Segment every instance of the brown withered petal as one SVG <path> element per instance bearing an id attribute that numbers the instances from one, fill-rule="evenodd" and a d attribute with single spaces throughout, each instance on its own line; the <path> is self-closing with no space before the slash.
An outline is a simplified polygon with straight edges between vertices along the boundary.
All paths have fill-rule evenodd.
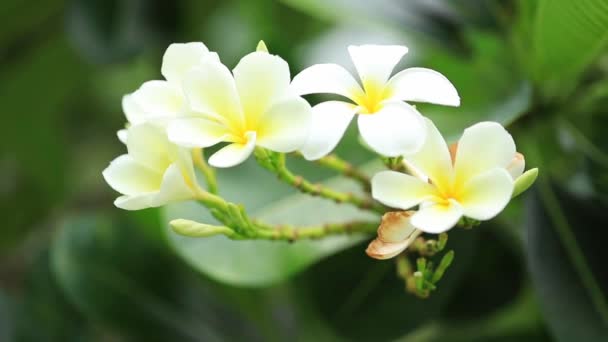
<path id="1" fill-rule="evenodd" d="M 394 257 L 404 251 L 423 231 L 415 230 L 409 237 L 402 241 L 393 243 L 387 242 L 382 241 L 381 239 L 377 238 L 371 242 L 365 252 L 371 257 L 376 259 L 383 260 L 388 259 Z"/>
<path id="2" fill-rule="evenodd" d="M 401 242 L 410 236 L 415 229 L 410 223 L 409 217 L 415 212 L 411 211 L 396 211 L 394 212 L 388 212 L 383 215 L 381 223 L 378 229 L 378 238 L 384 242 L 393 243 Z"/>

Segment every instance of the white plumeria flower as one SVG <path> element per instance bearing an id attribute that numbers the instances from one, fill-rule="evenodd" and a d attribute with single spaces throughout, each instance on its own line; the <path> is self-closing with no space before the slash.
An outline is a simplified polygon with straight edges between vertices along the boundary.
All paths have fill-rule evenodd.
<path id="1" fill-rule="evenodd" d="M 137 210 L 152 207 L 158 207 L 171 202 L 192 199 L 198 188 L 196 181 L 190 150 L 175 145 L 168 141 L 165 130 L 149 122 L 130 126 L 127 133 L 126 142 L 128 153 L 120 156 L 113 160 L 103 173 L 106 182 L 114 189 L 124 195 L 115 200 L 115 205 L 120 208 L 130 210 Z"/>
<path id="2" fill-rule="evenodd" d="M 513 178 L 507 169 L 516 154 L 515 144 L 511 136 L 500 124 L 493 122 L 484 122 L 473 125 L 465 130 L 459 142 L 454 158 L 450 157 L 450 152 L 440 133 L 431 121 L 427 119 L 427 140 L 421 149 L 416 153 L 405 157 L 407 164 L 424 176 L 421 178 L 392 171 L 384 171 L 375 175 L 372 180 L 372 196 L 377 200 L 389 206 L 406 210 L 419 205 L 419 209 L 411 218 L 411 224 L 418 229 L 428 233 L 441 233 L 453 227 L 463 216 L 481 221 L 488 220 L 500 213 L 509 202 L 514 188 Z"/>
<path id="3" fill-rule="evenodd" d="M 192 110 L 191 115 L 173 120 L 168 127 L 168 138 L 175 143 L 190 148 L 211 146 L 221 142 L 231 143 L 212 155 L 209 160 L 210 164 L 216 167 L 231 167 L 246 160 L 256 145 L 277 152 L 291 152 L 301 148 L 309 134 L 311 119 L 311 107 L 305 100 L 289 91 L 290 75 L 288 64 L 281 58 L 263 51 L 256 51 L 243 57 L 231 74 L 227 67 L 213 59 L 205 59 L 201 65 L 191 70 L 184 81 L 184 90 Z"/>
<path id="4" fill-rule="evenodd" d="M 347 70 L 337 64 L 318 64 L 305 69 L 294 78 L 292 85 L 294 91 L 301 95 L 316 93 L 331 93 L 349 98 L 353 103 L 341 101 L 330 101 L 319 104 L 313 108 L 313 128 L 310 136 L 302 151 L 303 155 L 310 160 L 321 158 L 335 148 L 355 114 L 359 114 L 358 119 L 359 132 L 366 143 L 378 153 L 391 157 L 414 152 L 425 142 L 425 124 L 422 116 L 415 108 L 402 101 L 418 101 L 458 107 L 460 101 L 457 91 L 446 77 L 435 71 L 423 68 L 412 68 L 406 69 L 390 77 L 393 69 L 408 50 L 406 46 L 388 45 L 362 45 L 360 46 L 349 46 L 348 51 L 359 75 L 361 86 Z"/>
<path id="5" fill-rule="evenodd" d="M 163 56 L 161 73 L 166 80 L 154 80 L 145 82 L 135 92 L 125 95 L 122 100 L 122 109 L 130 125 L 134 125 L 146 122 L 153 122 L 164 126 L 168 120 L 179 115 L 187 115 L 188 109 L 182 89 L 182 83 L 185 76 L 190 69 L 200 64 L 204 58 L 220 59 L 215 52 L 210 52 L 202 42 L 191 42 L 189 43 L 174 43 L 168 47 Z M 120 140 L 124 143 L 126 139 L 126 130 L 122 130 L 117 133 Z"/>

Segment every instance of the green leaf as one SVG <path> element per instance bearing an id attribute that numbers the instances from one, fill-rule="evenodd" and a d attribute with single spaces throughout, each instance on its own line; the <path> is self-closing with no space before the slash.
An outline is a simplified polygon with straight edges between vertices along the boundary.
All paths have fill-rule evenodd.
<path id="1" fill-rule="evenodd" d="M 531 36 L 533 49 L 532 56 L 533 69 L 535 73 L 535 80 L 544 87 L 544 92 L 550 95 L 561 92 L 573 90 L 581 73 L 589 67 L 608 46 L 608 3 L 604 0 L 539 0 L 534 18 L 533 31 Z"/>
<path id="2" fill-rule="evenodd" d="M 221 235 L 207 238 L 192 238 L 179 235 L 167 228 L 169 241 L 178 254 L 196 269 L 218 281 L 243 286 L 267 286 L 284 280 L 315 262 L 325 257 L 361 241 L 362 236 L 338 236 L 315 241 L 299 241 L 292 243 L 277 241 L 233 241 Z M 227 199 L 244 204 L 252 216 L 274 223 L 305 225 L 361 219 L 373 219 L 377 217 L 346 205 L 338 205 L 332 202 L 300 194 L 286 195 L 295 192 L 250 160 L 239 168 L 219 171 L 220 193 Z M 195 203 L 181 203 L 167 206 L 165 213 L 165 222 L 180 218 L 192 220 L 203 223 L 217 224 L 205 208 Z M 342 180 L 327 183 L 333 187 L 349 191 L 357 191 L 357 185 L 349 181 Z"/>
<path id="3" fill-rule="evenodd" d="M 167 251 L 164 245 L 140 232 L 140 227 L 131 223 L 90 214 L 69 219 L 62 227 L 52 246 L 52 268 L 59 284 L 68 299 L 90 320 L 131 340 L 164 341 L 170 340 L 195 341 L 247 340 L 257 334 L 257 330 L 232 308 L 226 306 L 225 301 L 212 284 L 197 277 Z"/>
<path id="4" fill-rule="evenodd" d="M 558 341 L 605 341 L 608 337 L 608 275 L 605 271 L 605 261 L 608 257 L 605 241 L 608 237 L 607 231 L 601 226 L 606 220 L 606 209 L 595 198 L 581 199 L 551 185 L 546 178 L 541 176 L 534 192 L 535 196 L 528 196 L 527 219 L 526 226 L 528 237 L 526 248 L 532 278 L 548 325 Z"/>

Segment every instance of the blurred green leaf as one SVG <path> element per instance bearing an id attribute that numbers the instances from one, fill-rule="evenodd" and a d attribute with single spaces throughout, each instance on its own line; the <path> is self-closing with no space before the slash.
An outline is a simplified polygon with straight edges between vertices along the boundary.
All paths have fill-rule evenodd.
<path id="1" fill-rule="evenodd" d="M 196 269 L 219 281 L 242 286 L 266 286 L 283 280 L 322 258 L 348 247 L 361 240 L 362 236 L 338 236 L 315 241 L 299 241 L 292 243 L 277 241 L 232 241 L 223 236 L 197 239 L 181 236 L 167 229 L 170 242 L 179 254 Z M 252 216 L 274 223 L 305 225 L 361 219 L 374 219 L 375 216 L 351 207 L 299 194 L 285 196 L 296 191 L 277 180 L 251 160 L 237 169 L 221 170 L 219 174 L 220 193 L 229 200 L 244 204 Z M 168 206 L 165 211 L 165 222 L 179 218 L 183 218 L 211 224 L 217 223 L 205 208 L 195 203 L 181 203 Z M 357 191 L 357 185 L 349 181 L 341 180 L 328 183 L 334 187 L 349 191 Z"/>
<path id="2" fill-rule="evenodd" d="M 120 220 L 113 220 L 97 215 L 82 215 L 66 221 L 52 246 L 52 267 L 59 284 L 70 301 L 90 319 L 134 340 L 159 341 L 175 340 L 186 341 L 221 341 L 227 339 L 248 339 L 256 337 L 255 329 L 247 323 L 234 311 L 226 306 L 203 281 L 192 276 L 185 267 L 167 253 L 163 245 L 139 232 L 139 227 Z"/>
<path id="3" fill-rule="evenodd" d="M 605 216 L 606 209 L 597 200 L 577 198 L 550 184 L 547 179 L 541 176 L 535 189 L 534 196 L 529 196 L 527 206 L 527 255 L 533 281 L 547 322 L 558 341 L 606 341 L 608 337 L 608 275 L 605 271 L 605 261 L 608 257 L 607 251 L 604 245 L 608 234 L 601 226 Z"/>
<path id="4" fill-rule="evenodd" d="M 85 319 L 67 300 L 52 273 L 49 251 L 47 250 L 37 257 L 29 269 L 26 281 L 25 292 L 20 301 L 17 313 L 14 317 L 16 325 L 15 329 L 16 341 L 60 341 L 84 339 L 90 332 L 90 328 Z"/>
<path id="5" fill-rule="evenodd" d="M 14 321 L 13 307 L 12 303 L 7 295 L 0 288 L 0 341 L 9 341 L 13 340 L 13 329 Z"/>
<path id="6" fill-rule="evenodd" d="M 456 251 L 455 259 L 437 286 L 437 290 L 427 299 L 420 299 L 407 292 L 403 280 L 398 277 L 394 260 L 378 261 L 367 256 L 364 251 L 367 243 L 360 244 L 343 252 L 325 259 L 296 277 L 294 281 L 312 292 L 310 300 L 320 313 L 322 318 L 330 324 L 346 341 L 390 341 L 411 331 L 425 323 L 438 318 L 448 300 L 474 262 L 473 256 L 477 239 L 470 231 L 453 229 L 449 234 L 448 248 Z M 432 259 L 439 263 L 441 254 Z"/>
<path id="7" fill-rule="evenodd" d="M 538 0 L 531 35 L 533 49 L 532 54 L 532 59 L 535 81 L 543 87 L 544 94 L 552 95 L 572 91 L 576 87 L 578 76 L 605 51 L 608 46 L 608 3 L 604 0 Z"/>

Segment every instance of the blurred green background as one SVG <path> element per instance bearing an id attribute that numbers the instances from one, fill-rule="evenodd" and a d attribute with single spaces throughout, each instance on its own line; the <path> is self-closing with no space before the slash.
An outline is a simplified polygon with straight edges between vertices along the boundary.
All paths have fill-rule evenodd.
<path id="1" fill-rule="evenodd" d="M 3 0 L 0 6 L 0 103 L 2 112 L 0 170 L 0 341 L 604 341 L 608 341 L 607 203 L 608 179 L 608 3 L 604 0 L 432 0 L 290 0 L 174 1 L 152 0 Z M 114 134 L 125 122 L 120 106 L 122 95 L 134 91 L 143 81 L 160 78 L 161 55 L 170 42 L 202 41 L 231 68 L 261 40 L 290 63 L 293 75 L 312 63 L 337 62 L 351 67 L 346 50 L 347 44 L 388 43 L 409 45 L 410 51 L 400 66 L 428 66 L 445 74 L 457 86 L 463 102 L 459 109 L 420 104 L 419 109 L 453 140 L 469 125 L 480 120 L 497 120 L 509 127 L 529 167 L 540 167 L 541 176 L 533 189 L 511 204 L 501 216 L 470 231 L 451 230 L 449 247 L 457 252 L 454 263 L 430 299 L 422 300 L 406 293 L 391 261 L 373 261 L 363 253 L 369 238 L 341 238 L 312 243 L 232 242 L 223 238 L 187 239 L 171 234 L 166 224 L 171 217 L 209 219 L 203 209 L 192 204 L 125 213 L 111 205 L 116 194 L 102 181 L 101 170 L 125 149 Z M 251 162 L 220 174 L 221 194 L 276 222 L 300 223 L 351 218 L 359 213 L 300 197 Z M 350 130 L 337 153 L 361 166 L 374 158 L 357 143 L 356 131 Z M 333 175 L 293 159 L 294 168 L 316 181 Z"/>

